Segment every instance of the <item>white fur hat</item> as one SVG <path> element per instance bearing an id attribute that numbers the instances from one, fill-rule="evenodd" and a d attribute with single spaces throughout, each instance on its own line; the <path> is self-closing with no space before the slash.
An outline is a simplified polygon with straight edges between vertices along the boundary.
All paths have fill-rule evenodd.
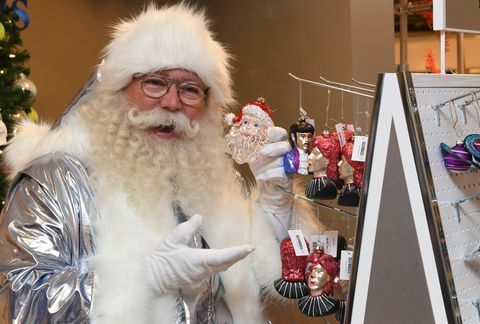
<path id="1" fill-rule="evenodd" d="M 100 81 L 97 87 L 101 90 L 117 91 L 128 85 L 135 73 L 149 73 L 164 69 L 181 68 L 195 72 L 209 89 L 209 103 L 215 105 L 226 106 L 233 101 L 232 96 L 230 72 L 230 56 L 222 45 L 214 39 L 213 34 L 210 30 L 204 11 L 195 9 L 182 3 L 174 6 L 165 6 L 160 9 L 152 4 L 137 16 L 119 23 L 114 29 L 110 43 L 104 48 L 104 60 L 99 67 Z"/>

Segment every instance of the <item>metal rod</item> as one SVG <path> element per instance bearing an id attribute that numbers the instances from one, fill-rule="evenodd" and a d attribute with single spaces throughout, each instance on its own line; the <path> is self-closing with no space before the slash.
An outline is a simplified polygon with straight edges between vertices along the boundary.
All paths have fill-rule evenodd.
<path id="1" fill-rule="evenodd" d="M 373 84 L 362 82 L 357 80 L 352 77 L 351 80 L 355 83 L 357 84 L 366 86 L 375 88 L 376 86 Z"/>
<path id="2" fill-rule="evenodd" d="M 468 96 L 472 96 L 475 94 L 480 93 L 480 90 L 476 90 L 478 91 L 473 91 L 467 94 L 462 95 L 445 101 L 432 107 L 435 111 L 436 110 L 440 108 L 453 101 L 455 101 L 463 98 Z M 476 100 L 472 100 L 472 102 L 474 101 Z"/>
<path id="3" fill-rule="evenodd" d="M 450 204 L 454 207 L 455 211 L 455 215 L 457 220 L 457 222 L 460 222 L 461 221 L 460 216 L 459 205 L 467 200 L 473 199 L 479 197 L 480 197 L 480 193 L 476 193 L 476 194 L 471 195 L 460 198 L 454 201 L 451 201 Z"/>
<path id="4" fill-rule="evenodd" d="M 345 89 L 338 87 L 318 82 L 313 81 L 306 79 L 300 78 L 296 76 L 291 73 L 288 73 L 288 75 L 297 80 L 300 81 L 317 86 L 326 88 L 330 89 L 349 93 L 369 98 L 374 98 L 374 96 L 351 90 Z"/>
<path id="5" fill-rule="evenodd" d="M 369 89 L 364 88 L 351 85 L 337 82 L 332 81 L 328 80 L 325 78 L 321 76 L 320 77 L 321 80 L 330 84 L 342 86 L 348 87 L 354 89 L 356 89 L 367 92 L 375 93 L 375 90 Z"/>
<path id="6" fill-rule="evenodd" d="M 464 42 L 464 32 L 460 32 L 456 34 L 457 44 L 457 73 L 464 74 L 465 72 L 465 63 Z"/>
<path id="7" fill-rule="evenodd" d="M 290 192 L 278 185 L 276 187 L 285 193 L 296 198 L 310 202 L 332 211 L 352 217 L 357 217 L 357 215 L 340 209 L 335 207 L 330 206 L 319 202 L 315 200 L 299 195 Z"/>
<path id="8" fill-rule="evenodd" d="M 408 71 L 408 12 L 408 0 L 400 0 L 399 15 L 400 39 L 400 63 L 398 66 L 398 72 L 404 72 Z"/>

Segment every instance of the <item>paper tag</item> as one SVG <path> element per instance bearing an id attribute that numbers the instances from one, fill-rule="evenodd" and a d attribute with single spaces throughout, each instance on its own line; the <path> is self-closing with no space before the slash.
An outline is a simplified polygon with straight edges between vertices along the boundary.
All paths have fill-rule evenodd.
<path id="1" fill-rule="evenodd" d="M 338 231 L 325 231 L 324 234 L 326 240 L 324 248 L 324 253 L 328 254 L 334 257 L 335 259 L 337 256 L 338 236 Z"/>
<path id="2" fill-rule="evenodd" d="M 309 124 L 313 126 L 315 126 L 315 120 L 311 118 L 307 118 L 305 121 Z"/>
<path id="3" fill-rule="evenodd" d="M 339 279 L 342 280 L 349 280 L 350 278 L 351 271 L 352 267 L 352 263 L 353 251 L 343 250 L 341 252 L 340 270 Z"/>
<path id="4" fill-rule="evenodd" d="M 322 247 L 321 242 L 322 239 L 321 238 L 322 235 L 320 234 L 311 234 L 310 237 L 311 250 L 313 251 L 317 249 L 318 247 Z"/>
<path id="5" fill-rule="evenodd" d="M 337 132 L 341 148 L 342 147 L 344 146 L 346 142 L 344 134 L 343 123 L 339 123 L 335 125 L 335 128 Z"/>
<path id="6" fill-rule="evenodd" d="M 354 144 L 352 152 L 352 161 L 355 161 L 364 162 L 366 158 L 367 149 L 368 137 L 366 136 L 354 136 Z"/>
<path id="7" fill-rule="evenodd" d="M 289 230 L 288 233 L 292 242 L 294 249 L 295 255 L 298 256 L 306 256 L 309 254 L 306 242 L 305 241 L 303 234 L 301 230 Z"/>
<path id="8" fill-rule="evenodd" d="M 353 124 L 347 124 L 346 127 L 346 129 L 354 133 L 355 133 L 355 128 Z"/>

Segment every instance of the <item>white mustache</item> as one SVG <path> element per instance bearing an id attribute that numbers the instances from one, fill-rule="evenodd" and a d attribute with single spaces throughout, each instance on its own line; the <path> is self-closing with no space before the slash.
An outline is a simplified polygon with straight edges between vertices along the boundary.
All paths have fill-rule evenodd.
<path id="1" fill-rule="evenodd" d="M 143 130 L 153 127 L 174 125 L 174 132 L 187 138 L 193 138 L 198 134 L 199 128 L 199 123 L 195 120 L 191 120 L 184 114 L 180 112 L 173 112 L 160 108 L 156 107 L 148 111 L 141 111 L 136 108 L 132 108 L 128 111 L 127 116 L 130 125 Z"/>

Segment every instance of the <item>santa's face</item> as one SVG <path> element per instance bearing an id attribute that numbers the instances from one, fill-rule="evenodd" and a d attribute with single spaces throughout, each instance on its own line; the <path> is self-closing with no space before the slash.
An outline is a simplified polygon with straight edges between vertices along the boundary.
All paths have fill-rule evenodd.
<path id="1" fill-rule="evenodd" d="M 244 114 L 240 122 L 239 127 L 240 133 L 245 136 L 257 136 L 257 135 L 266 133 L 267 126 L 259 119 L 257 117 L 250 115 Z"/>
<path id="2" fill-rule="evenodd" d="M 312 133 L 308 133 L 298 132 L 296 134 L 296 143 L 297 147 L 307 153 L 308 153 L 310 144 L 312 137 Z"/>
<path id="3" fill-rule="evenodd" d="M 150 98 L 142 89 L 142 80 L 143 76 L 134 77 L 130 84 L 124 89 L 125 95 L 129 103 L 137 107 L 140 112 L 147 112 L 155 110 L 162 110 L 177 114 L 181 114 L 189 120 L 195 120 L 201 117 L 205 110 L 205 100 L 194 106 L 184 104 L 180 99 L 178 93 L 177 84 L 186 82 L 204 87 L 202 82 L 194 72 L 181 69 L 173 69 L 169 70 L 163 70 L 154 74 L 170 80 L 176 79 L 178 83 L 173 83 L 165 95 L 159 98 Z M 147 130 L 158 138 L 164 140 L 173 140 L 178 138 L 178 132 L 175 131 L 176 123 L 175 119 L 171 120 L 165 120 L 161 123 L 152 125 Z"/>
<path id="4" fill-rule="evenodd" d="M 225 138 L 226 146 L 226 152 L 231 155 L 234 160 L 239 164 L 248 163 L 255 161 L 259 151 L 265 144 L 269 142 L 267 135 L 268 126 L 255 116 L 243 114 L 240 122 L 232 126 L 229 132 Z"/>

